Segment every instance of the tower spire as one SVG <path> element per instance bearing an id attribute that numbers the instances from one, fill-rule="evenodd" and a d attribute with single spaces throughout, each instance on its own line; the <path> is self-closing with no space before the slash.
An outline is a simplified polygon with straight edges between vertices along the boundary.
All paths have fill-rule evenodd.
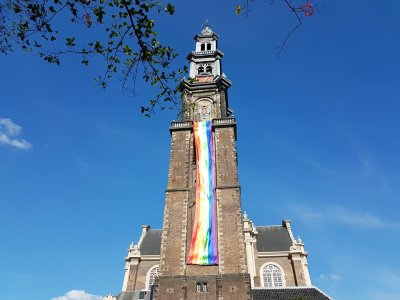
<path id="1" fill-rule="evenodd" d="M 227 89 L 231 86 L 231 82 L 223 76 L 222 69 L 222 58 L 224 54 L 218 47 L 218 36 L 210 27 L 208 20 L 206 20 L 200 33 L 195 35 L 195 49 L 188 54 L 187 58 L 190 65 L 189 78 L 184 78 L 179 87 L 183 95 L 182 102 L 183 119 L 187 121 L 203 121 L 210 120 L 214 118 L 225 118 L 229 116 L 230 112 L 228 108 L 228 98 Z"/>

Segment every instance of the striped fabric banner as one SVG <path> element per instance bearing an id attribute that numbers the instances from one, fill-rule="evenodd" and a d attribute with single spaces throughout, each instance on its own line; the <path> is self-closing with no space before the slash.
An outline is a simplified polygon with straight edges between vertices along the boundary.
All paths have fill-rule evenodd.
<path id="1" fill-rule="evenodd" d="M 202 122 L 194 122 L 194 134 L 196 153 L 196 172 L 197 170 L 196 191 L 195 220 L 194 219 L 191 244 L 187 262 L 188 264 L 205 265 L 214 265 L 218 264 L 218 258 L 216 232 L 216 223 L 215 200 L 214 190 L 215 184 L 215 167 L 213 143 L 212 130 L 212 125 L 211 121 L 206 121 Z"/>

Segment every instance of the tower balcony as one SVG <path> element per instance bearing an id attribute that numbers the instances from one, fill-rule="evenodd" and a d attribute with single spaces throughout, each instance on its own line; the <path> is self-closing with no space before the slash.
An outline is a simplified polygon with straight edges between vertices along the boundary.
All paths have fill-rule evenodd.
<path id="1" fill-rule="evenodd" d="M 192 53 L 196 55 L 211 55 L 217 52 L 213 50 L 207 50 L 205 51 L 193 51 Z"/>
<path id="2" fill-rule="evenodd" d="M 230 117 L 228 118 L 216 118 L 212 120 L 212 123 L 213 127 L 233 126 L 236 126 L 236 119 L 234 118 Z M 193 121 L 172 121 L 170 126 L 170 130 L 174 130 L 191 129 L 193 126 Z"/>
<path id="3" fill-rule="evenodd" d="M 188 54 L 187 59 L 190 60 L 193 58 L 212 57 L 218 58 L 222 58 L 224 54 L 221 50 L 217 49 L 215 50 L 196 51 L 192 51 Z"/>

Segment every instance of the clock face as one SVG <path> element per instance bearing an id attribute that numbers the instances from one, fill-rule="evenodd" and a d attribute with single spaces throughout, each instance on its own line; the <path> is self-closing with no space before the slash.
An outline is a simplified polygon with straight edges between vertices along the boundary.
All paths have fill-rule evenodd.
<path id="1" fill-rule="evenodd" d="M 206 121 L 210 119 L 210 108 L 207 106 L 201 106 L 198 111 L 199 119 L 202 121 Z"/>

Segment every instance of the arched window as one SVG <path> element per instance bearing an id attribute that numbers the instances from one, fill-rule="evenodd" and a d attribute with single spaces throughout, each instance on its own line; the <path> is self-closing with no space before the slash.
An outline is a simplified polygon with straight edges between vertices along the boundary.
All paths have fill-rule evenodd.
<path id="1" fill-rule="evenodd" d="M 159 267 L 160 266 L 156 265 L 149 270 L 147 274 L 147 280 L 146 289 L 150 291 L 152 286 L 154 285 L 156 277 L 158 277 L 159 273 Z"/>
<path id="2" fill-rule="evenodd" d="M 205 51 L 205 44 L 201 44 L 201 51 Z"/>
<path id="3" fill-rule="evenodd" d="M 285 287 L 284 276 L 282 269 L 277 265 L 275 264 L 265 264 L 261 269 L 260 271 L 262 279 L 263 286 L 268 288 L 275 287 Z"/>
<path id="4" fill-rule="evenodd" d="M 207 66 L 206 69 L 206 73 L 212 73 L 212 67 L 211 66 Z"/>
<path id="5" fill-rule="evenodd" d="M 198 74 L 200 74 L 204 73 L 204 67 L 202 66 L 201 65 L 198 69 Z"/>
<path id="6" fill-rule="evenodd" d="M 209 42 L 207 45 L 207 50 L 211 50 L 211 44 Z"/>

